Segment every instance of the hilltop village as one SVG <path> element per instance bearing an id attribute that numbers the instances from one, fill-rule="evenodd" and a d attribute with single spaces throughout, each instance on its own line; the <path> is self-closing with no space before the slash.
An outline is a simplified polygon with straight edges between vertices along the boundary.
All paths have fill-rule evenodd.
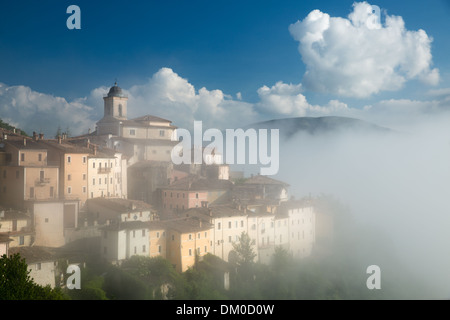
<path id="1" fill-rule="evenodd" d="M 56 286 L 57 262 L 63 259 L 69 263 L 84 264 L 88 257 L 96 257 L 102 261 L 119 265 L 134 255 L 151 257 L 160 256 L 166 259 L 180 272 L 184 272 L 205 255 L 212 254 L 227 262 L 233 256 L 233 243 L 237 243 L 244 231 L 249 236 L 258 262 L 268 263 L 277 247 L 285 248 L 293 257 L 301 258 L 311 255 L 318 238 L 328 236 L 330 223 L 316 209 L 311 199 L 294 200 L 289 194 L 289 184 L 267 176 L 257 175 L 245 178 L 242 173 L 232 172 L 227 164 L 189 164 L 173 165 L 170 152 L 177 143 L 176 127 L 171 121 L 150 115 L 127 119 L 127 97 L 116 83 L 104 97 L 104 117 L 98 121 L 95 131 L 76 137 L 70 137 L 63 133 L 54 137 L 45 137 L 40 133 L 35 133 L 30 137 L 21 134 L 20 130 L 0 130 L 0 255 L 18 253 L 25 259 L 37 284 Z"/>

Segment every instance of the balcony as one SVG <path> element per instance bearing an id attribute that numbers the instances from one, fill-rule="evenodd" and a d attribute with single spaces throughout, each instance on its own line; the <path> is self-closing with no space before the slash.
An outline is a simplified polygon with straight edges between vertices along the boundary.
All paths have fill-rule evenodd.
<path id="1" fill-rule="evenodd" d="M 42 186 L 51 182 L 51 179 L 49 178 L 39 178 L 41 179 L 36 179 L 35 182 L 35 186 Z"/>
<path id="2" fill-rule="evenodd" d="M 105 167 L 101 167 L 99 168 L 98 169 L 98 174 L 107 174 L 111 172 L 111 168 Z"/>

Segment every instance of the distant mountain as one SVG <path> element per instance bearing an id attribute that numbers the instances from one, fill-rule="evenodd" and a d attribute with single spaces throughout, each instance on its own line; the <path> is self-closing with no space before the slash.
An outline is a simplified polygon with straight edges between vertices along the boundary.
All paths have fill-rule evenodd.
<path id="1" fill-rule="evenodd" d="M 289 138 L 296 134 L 301 132 L 308 133 L 312 135 L 319 134 L 337 132 L 366 132 L 389 133 L 394 131 L 390 129 L 383 127 L 361 120 L 353 118 L 333 116 L 328 116 L 324 117 L 302 117 L 277 119 L 256 123 L 248 126 L 245 128 L 264 129 L 280 129 L 280 137 Z"/>

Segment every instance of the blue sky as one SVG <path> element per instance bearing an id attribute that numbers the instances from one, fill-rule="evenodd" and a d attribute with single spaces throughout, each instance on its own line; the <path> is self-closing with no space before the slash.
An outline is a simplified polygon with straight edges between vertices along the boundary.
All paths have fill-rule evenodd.
<path id="1" fill-rule="evenodd" d="M 439 81 L 424 84 L 415 76 L 408 77 L 395 89 L 378 88 L 370 94 L 358 96 L 353 93 L 340 94 L 335 90 L 316 90 L 321 79 L 319 75 L 309 81 L 313 84 L 305 86 L 304 75 L 307 69 L 315 69 L 317 65 L 307 65 L 289 26 L 306 18 L 311 11 L 317 9 L 331 17 L 347 18 L 353 10 L 353 1 L 109 1 L 79 1 L 75 2 L 57 1 L 17 1 L 4 4 L 0 13 L 0 81 L 4 88 L 15 88 L 0 97 L 0 116 L 20 126 L 30 126 L 30 119 L 43 121 L 29 130 L 46 130 L 45 103 L 57 108 L 62 99 L 66 105 L 67 113 L 50 112 L 52 121 L 66 127 L 70 124 L 68 115 L 81 112 L 74 125 L 76 131 L 85 116 L 93 123 L 101 116 L 101 94 L 97 91 L 105 90 L 117 80 L 134 98 L 136 116 L 147 113 L 170 118 L 176 124 L 187 125 L 179 112 L 165 112 L 172 106 L 162 98 L 175 95 L 168 100 L 185 106 L 188 113 L 190 104 L 197 103 L 195 119 L 199 119 L 212 99 L 215 107 L 223 108 L 207 117 L 229 118 L 242 108 L 246 109 L 241 115 L 245 121 L 304 115 L 339 114 L 327 112 L 330 106 L 342 105 L 355 111 L 392 100 L 430 101 L 429 90 L 448 89 L 450 65 L 448 61 L 450 20 L 450 1 L 374 1 L 369 3 L 382 9 L 382 24 L 386 15 L 401 16 L 407 31 L 415 32 L 422 28 L 431 41 L 430 71 L 435 68 L 439 71 Z M 27 99 L 42 116 L 21 110 L 20 99 L 14 97 L 17 87 L 29 89 L 34 96 L 45 97 L 42 101 Z M 81 8 L 81 30 L 68 30 L 66 8 L 73 3 Z M 157 89 L 160 85 L 155 76 L 159 72 L 164 81 L 163 93 L 156 101 L 152 98 L 160 93 Z M 185 88 L 175 87 L 176 93 L 168 93 L 174 86 L 168 79 L 184 81 Z M 331 70 L 335 79 L 323 86 L 332 86 L 339 82 L 339 70 Z M 181 93 L 190 85 L 194 91 L 193 101 Z M 397 61 L 387 67 L 402 69 L 402 63 Z M 421 57 L 415 56 L 408 63 L 420 64 Z M 292 105 L 277 109 L 287 98 Z M 412 43 L 401 49 L 407 51 L 416 46 Z M 207 90 L 202 97 L 199 91 L 202 87 Z M 265 87 L 271 89 L 264 94 L 261 89 Z M 173 72 L 161 73 L 164 67 Z M 312 106 L 328 108 L 320 111 Z M 303 112 L 305 103 L 308 104 L 307 112 Z M 330 70 L 320 70 L 322 76 Z M 342 72 L 351 69 L 350 63 Z M 358 112 L 346 114 L 359 116 Z M 280 82 L 286 86 L 275 86 Z M 373 77 L 367 72 L 367 79 Z M 409 74 L 407 69 L 402 75 Z"/>

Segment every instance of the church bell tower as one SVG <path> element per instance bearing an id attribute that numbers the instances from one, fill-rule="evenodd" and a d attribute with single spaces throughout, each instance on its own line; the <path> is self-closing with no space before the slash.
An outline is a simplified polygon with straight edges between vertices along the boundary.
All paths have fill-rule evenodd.
<path id="1" fill-rule="evenodd" d="M 128 98 L 123 92 L 121 88 L 117 86 L 117 82 L 111 87 L 108 94 L 104 98 L 104 118 L 109 117 L 113 117 L 117 119 L 123 120 L 127 120 L 127 102 Z"/>

